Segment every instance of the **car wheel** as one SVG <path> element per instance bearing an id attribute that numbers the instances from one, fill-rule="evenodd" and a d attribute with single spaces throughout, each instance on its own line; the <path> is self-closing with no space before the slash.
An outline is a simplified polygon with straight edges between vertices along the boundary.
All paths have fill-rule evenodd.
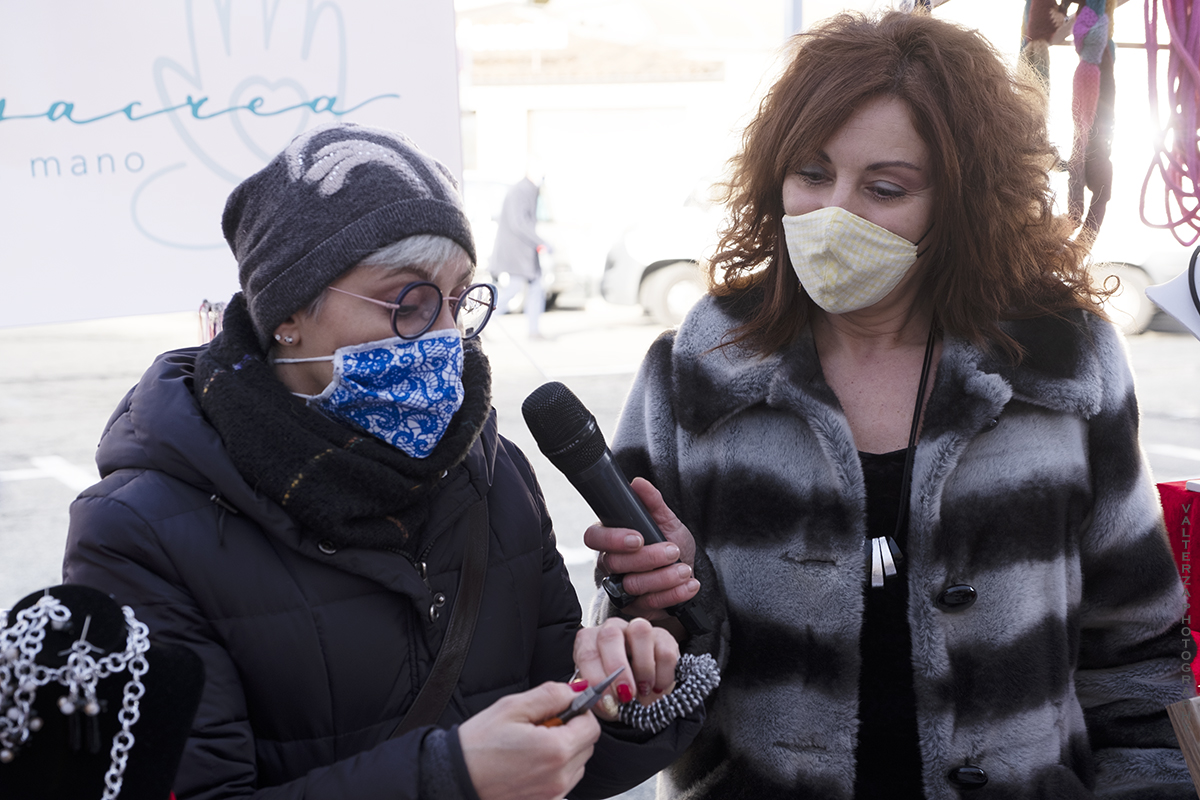
<path id="1" fill-rule="evenodd" d="M 1109 288 L 1115 283 L 1111 279 L 1115 277 L 1119 282 L 1119 289 L 1104 302 L 1104 310 L 1113 322 L 1128 336 L 1143 332 L 1149 325 L 1155 313 L 1156 309 L 1144 292 L 1151 283 L 1146 273 L 1140 268 L 1129 264 L 1119 263 L 1103 263 L 1093 265 L 1091 269 L 1093 281 L 1099 286 Z"/>
<path id="2" fill-rule="evenodd" d="M 642 283 L 639 300 L 644 309 L 659 322 L 666 325 L 678 325 L 691 308 L 707 291 L 699 268 L 694 262 L 682 261 L 666 265 L 647 276 Z"/>

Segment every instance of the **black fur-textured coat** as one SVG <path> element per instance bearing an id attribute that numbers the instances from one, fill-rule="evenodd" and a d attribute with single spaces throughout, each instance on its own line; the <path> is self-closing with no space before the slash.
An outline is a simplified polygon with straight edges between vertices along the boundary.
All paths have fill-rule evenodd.
<path id="1" fill-rule="evenodd" d="M 1109 323 L 1083 316 L 1072 321 L 1040 319 L 1009 323 L 1009 331 L 1029 352 L 1020 366 L 947 336 L 914 462 L 907 567 L 914 678 L 925 789 L 927 798 L 1181 798 L 1195 795 L 1163 707 L 1186 694 L 1181 667 L 1184 594 L 1166 542 L 1158 500 L 1137 441 L 1138 412 L 1123 343 Z M 644 475 L 657 486 L 697 539 L 701 599 L 718 625 L 718 632 L 692 640 L 690 649 L 716 653 L 724 672 L 703 732 L 660 784 L 660 798 L 852 798 L 860 673 L 872 667 L 861 662 L 859 640 L 864 600 L 865 491 L 860 461 L 845 415 L 824 379 L 809 333 L 765 360 L 732 347 L 713 351 L 736 321 L 720 302 L 706 297 L 677 331 L 664 334 L 649 350 L 622 417 L 613 448 L 629 476 Z M 957 611 L 938 599 L 947 586 L 972 585 L 978 600 Z M 962 794 L 950 774 L 967 765 L 983 770 L 987 783 Z"/>

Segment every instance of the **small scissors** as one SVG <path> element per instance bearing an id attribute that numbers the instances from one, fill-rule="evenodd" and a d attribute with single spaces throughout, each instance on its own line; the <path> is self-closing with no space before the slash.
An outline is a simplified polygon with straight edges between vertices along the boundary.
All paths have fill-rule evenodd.
<path id="1" fill-rule="evenodd" d="M 578 695 L 564 712 L 539 724 L 546 727 L 554 727 L 565 724 L 575 717 L 589 710 L 598 703 L 603 696 L 605 691 L 624 670 L 623 666 L 615 671 L 595 687 L 589 687 Z"/>

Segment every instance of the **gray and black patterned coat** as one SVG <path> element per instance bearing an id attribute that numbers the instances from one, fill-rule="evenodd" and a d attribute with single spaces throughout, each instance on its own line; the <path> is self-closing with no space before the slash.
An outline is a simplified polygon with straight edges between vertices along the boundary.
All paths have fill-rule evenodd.
<path id="1" fill-rule="evenodd" d="M 1185 597 L 1167 545 L 1158 500 L 1137 440 L 1138 412 L 1123 343 L 1110 325 L 1090 316 L 1072 323 L 1044 318 L 1013 323 L 1007 329 L 1030 353 L 1019 367 L 951 336 L 946 338 L 915 459 L 907 557 L 914 678 L 927 798 L 1195 798 L 1163 706 L 1184 697 L 1180 625 Z M 863 473 L 848 423 L 822 373 L 810 334 L 765 359 L 730 348 L 713 351 L 737 320 L 714 299 L 705 297 L 677 332 L 667 332 L 650 348 L 623 414 L 613 448 L 628 474 L 648 477 L 694 534 L 703 602 L 720 629 L 688 646 L 717 654 L 724 676 L 701 735 L 660 784 L 660 798 L 850 798 L 853 793 L 860 671 L 859 637 L 863 610 L 865 505 Z M 961 795 L 955 780 L 967 764 L 984 770 L 988 783 Z M 946 604 L 943 591 L 956 584 L 974 587 L 978 600 L 966 607 Z"/>

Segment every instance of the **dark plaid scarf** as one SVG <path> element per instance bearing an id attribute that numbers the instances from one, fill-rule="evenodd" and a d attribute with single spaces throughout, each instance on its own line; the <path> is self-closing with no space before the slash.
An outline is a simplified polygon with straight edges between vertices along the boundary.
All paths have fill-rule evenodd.
<path id="1" fill-rule="evenodd" d="M 477 340 L 465 341 L 464 403 L 452 419 L 446 434 L 428 457 L 416 460 L 381 440 L 332 419 L 311 408 L 279 381 L 257 341 L 242 294 L 233 297 L 224 314 L 224 329 L 196 359 L 194 391 L 205 416 L 216 429 L 240 474 L 248 483 L 279 504 L 297 522 L 306 537 L 331 541 L 335 545 L 414 552 L 419 542 L 419 532 L 426 519 L 430 494 L 440 477 L 463 460 L 479 435 L 490 410 L 490 369 Z"/>

